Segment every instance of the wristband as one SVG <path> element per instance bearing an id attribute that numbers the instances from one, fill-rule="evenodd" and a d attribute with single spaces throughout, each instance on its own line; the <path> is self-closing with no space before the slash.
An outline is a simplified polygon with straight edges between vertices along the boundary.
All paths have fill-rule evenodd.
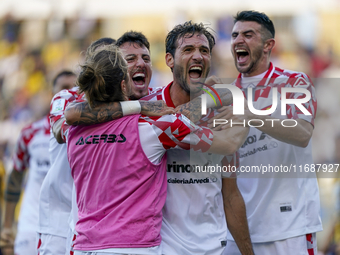
<path id="1" fill-rule="evenodd" d="M 136 101 L 126 101 L 120 102 L 122 110 L 123 116 L 125 116 L 135 114 L 139 114 L 141 111 L 141 106 L 138 100 L 134 100 Z"/>

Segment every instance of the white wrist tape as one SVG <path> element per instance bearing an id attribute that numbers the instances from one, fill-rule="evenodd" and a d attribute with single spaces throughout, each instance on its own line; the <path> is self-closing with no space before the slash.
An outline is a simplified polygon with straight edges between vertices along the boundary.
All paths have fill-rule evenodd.
<path id="1" fill-rule="evenodd" d="M 120 102 L 122 110 L 123 116 L 125 116 L 135 114 L 139 114 L 141 111 L 141 106 L 138 100 L 134 100 L 136 101 L 126 101 Z"/>

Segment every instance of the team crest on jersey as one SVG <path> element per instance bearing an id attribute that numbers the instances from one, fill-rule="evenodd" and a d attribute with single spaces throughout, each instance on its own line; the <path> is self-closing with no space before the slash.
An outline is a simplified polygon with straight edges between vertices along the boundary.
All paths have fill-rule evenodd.
<path id="1" fill-rule="evenodd" d="M 299 77 L 294 84 L 293 87 L 306 88 L 310 85 L 309 84 L 303 77 Z"/>
<path id="2" fill-rule="evenodd" d="M 64 110 L 64 108 L 66 100 L 64 99 L 59 99 L 55 101 L 54 101 L 52 105 L 51 115 L 52 114 L 54 114 L 60 111 Z"/>

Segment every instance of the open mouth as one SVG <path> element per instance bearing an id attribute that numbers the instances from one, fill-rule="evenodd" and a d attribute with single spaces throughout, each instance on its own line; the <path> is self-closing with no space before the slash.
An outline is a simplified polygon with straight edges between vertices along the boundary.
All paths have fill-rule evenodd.
<path id="1" fill-rule="evenodd" d="M 249 52 L 247 50 L 243 49 L 237 49 L 235 50 L 236 52 L 238 62 L 242 64 L 243 63 L 244 63 L 248 60 L 249 56 Z"/>
<path id="2" fill-rule="evenodd" d="M 202 67 L 196 66 L 192 67 L 189 70 L 189 77 L 192 79 L 196 79 L 194 80 L 201 78 L 202 72 Z"/>
<path id="3" fill-rule="evenodd" d="M 132 76 L 132 80 L 134 84 L 136 87 L 140 87 L 140 88 L 144 87 L 145 83 L 145 74 L 143 73 L 136 73 Z"/>

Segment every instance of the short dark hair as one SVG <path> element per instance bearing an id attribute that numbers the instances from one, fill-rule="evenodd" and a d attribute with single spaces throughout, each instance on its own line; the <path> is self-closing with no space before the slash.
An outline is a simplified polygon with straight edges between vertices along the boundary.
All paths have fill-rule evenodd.
<path id="1" fill-rule="evenodd" d="M 165 41 L 166 47 L 166 53 L 170 53 L 173 57 L 175 54 L 176 48 L 178 47 L 177 42 L 179 38 L 182 38 L 187 36 L 192 37 L 196 33 L 205 35 L 209 43 L 210 53 L 215 44 L 215 39 L 213 35 L 207 30 L 209 29 L 205 27 L 203 23 L 193 23 L 192 21 L 188 21 L 183 24 L 180 24 L 174 27 L 168 34 Z"/>
<path id="2" fill-rule="evenodd" d="M 140 32 L 132 31 L 130 31 L 125 33 L 117 40 L 116 45 L 119 47 L 125 43 L 127 42 L 132 43 L 136 43 L 141 47 L 145 46 L 150 52 L 150 46 L 149 42 L 145 36 L 145 35 Z"/>
<path id="3" fill-rule="evenodd" d="M 258 23 L 270 33 L 270 37 L 269 35 L 268 38 L 274 38 L 275 36 L 275 29 L 273 23 L 266 14 L 255 11 L 241 11 L 243 12 L 238 12 L 236 16 L 234 18 L 234 24 L 239 21 L 253 21 Z"/>
<path id="4" fill-rule="evenodd" d="M 64 71 L 59 72 L 55 77 L 53 80 L 52 85 L 53 83 L 53 87 L 55 87 L 56 84 L 58 79 L 63 76 L 76 76 L 76 74 L 71 71 L 67 70 L 62 70 Z"/>

